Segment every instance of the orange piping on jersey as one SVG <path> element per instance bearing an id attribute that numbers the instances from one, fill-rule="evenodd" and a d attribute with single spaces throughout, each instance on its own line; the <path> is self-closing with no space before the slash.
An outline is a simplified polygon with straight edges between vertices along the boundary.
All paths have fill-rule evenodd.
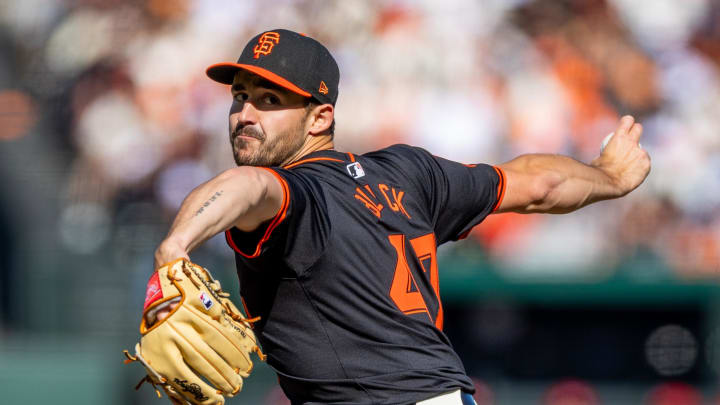
<path id="1" fill-rule="evenodd" d="M 356 160 L 353 154 L 348 152 L 347 155 L 348 155 L 351 162 L 355 162 Z"/>
<path id="2" fill-rule="evenodd" d="M 272 232 L 286 217 L 289 204 L 289 188 L 285 179 L 272 169 L 264 167 L 260 168 L 266 170 L 275 176 L 281 184 L 283 191 L 283 199 L 282 206 L 269 225 L 262 238 L 258 243 L 254 252 L 250 255 L 243 253 L 234 242 L 229 230 L 226 231 L 226 239 L 231 247 L 238 253 L 247 258 L 255 258 L 260 255 L 262 244 L 268 240 Z"/>
<path id="3" fill-rule="evenodd" d="M 494 166 L 493 165 L 493 169 L 497 172 L 499 178 L 497 190 L 497 200 L 492 209 L 491 213 L 496 211 L 500 206 L 503 200 L 506 188 L 505 174 L 502 168 Z M 458 236 L 458 240 L 464 239 L 469 235 L 472 230 L 472 228 Z"/>
<path id="4" fill-rule="evenodd" d="M 245 312 L 245 315 L 248 317 L 246 318 L 250 318 L 252 317 L 247 307 L 247 305 L 243 296 L 241 294 L 241 303 Z"/>
<path id="5" fill-rule="evenodd" d="M 320 161 L 327 160 L 325 161 L 343 162 L 343 160 L 332 158 L 321 157 L 317 158 L 311 158 L 298 161 L 282 167 L 285 169 L 290 169 L 297 166 L 301 164 L 308 163 L 314 161 Z"/>
<path id="6" fill-rule="evenodd" d="M 496 166 L 492 166 L 499 176 L 499 180 L 497 192 L 497 201 L 493 207 L 491 212 L 495 212 L 500 206 L 504 197 L 505 192 L 506 188 L 506 177 L 504 172 L 502 168 Z"/>
<path id="7" fill-rule="evenodd" d="M 241 297 L 241 303 L 242 305 L 244 310 L 247 317 L 250 317 L 249 311 L 248 311 L 246 303 L 243 296 L 241 294 L 240 299 Z"/>

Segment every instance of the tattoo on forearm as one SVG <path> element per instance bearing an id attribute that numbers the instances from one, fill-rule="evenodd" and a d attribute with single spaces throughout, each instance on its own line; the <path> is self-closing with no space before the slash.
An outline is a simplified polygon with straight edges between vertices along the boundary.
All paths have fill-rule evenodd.
<path id="1" fill-rule="evenodd" d="M 197 216 L 204 212 L 205 208 L 206 208 L 215 201 L 223 194 L 223 190 L 220 190 L 210 197 L 207 201 L 203 203 L 201 207 L 196 211 L 194 216 Z"/>

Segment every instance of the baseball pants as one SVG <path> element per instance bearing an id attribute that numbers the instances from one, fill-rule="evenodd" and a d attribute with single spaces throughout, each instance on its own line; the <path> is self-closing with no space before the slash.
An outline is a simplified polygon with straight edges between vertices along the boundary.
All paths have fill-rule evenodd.
<path id="1" fill-rule="evenodd" d="M 416 403 L 416 405 L 476 405 L 476 403 L 470 394 L 462 392 L 461 390 L 457 390 L 448 393 L 442 394 L 438 396 L 425 400 Z"/>

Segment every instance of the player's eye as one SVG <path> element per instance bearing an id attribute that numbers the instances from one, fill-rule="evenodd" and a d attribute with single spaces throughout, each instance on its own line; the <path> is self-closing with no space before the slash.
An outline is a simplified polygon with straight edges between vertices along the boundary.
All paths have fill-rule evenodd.
<path id="1" fill-rule="evenodd" d="M 265 94 L 262 98 L 262 102 L 265 104 L 272 105 L 276 105 L 280 103 L 280 99 L 276 96 L 268 93 L 269 94 Z"/>
<path id="2" fill-rule="evenodd" d="M 247 93 L 241 92 L 239 92 L 234 95 L 235 100 L 242 102 L 247 101 L 248 97 L 249 97 Z"/>

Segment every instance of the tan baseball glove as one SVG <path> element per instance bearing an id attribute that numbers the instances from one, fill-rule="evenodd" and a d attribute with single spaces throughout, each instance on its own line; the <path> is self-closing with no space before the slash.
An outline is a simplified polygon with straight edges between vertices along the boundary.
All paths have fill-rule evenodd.
<path id="1" fill-rule="evenodd" d="M 224 404 L 224 396 L 232 397 L 241 390 L 244 378 L 248 377 L 253 365 L 249 355 L 255 351 L 263 361 L 264 359 L 249 324 L 257 319 L 246 319 L 229 298 L 229 294 L 222 290 L 219 282 L 213 278 L 207 270 L 185 259 L 178 259 L 161 267 L 149 280 L 142 320 L 140 326 L 141 340 L 135 347 L 135 356 L 124 350 L 128 363 L 138 361 L 144 366 L 148 374 L 138 385 L 136 389 L 146 381 L 151 382 L 160 397 L 158 386 L 164 390 L 173 404 Z M 170 311 L 165 319 L 155 320 L 156 314 L 160 311 Z"/>

